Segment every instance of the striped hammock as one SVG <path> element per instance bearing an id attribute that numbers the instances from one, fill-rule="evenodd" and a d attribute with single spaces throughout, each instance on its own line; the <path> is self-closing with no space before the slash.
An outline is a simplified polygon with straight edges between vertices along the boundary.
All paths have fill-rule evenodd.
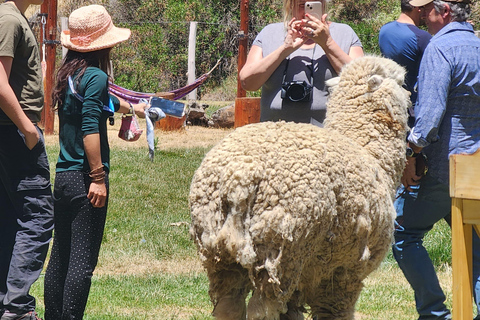
<path id="1" fill-rule="evenodd" d="M 117 85 L 113 83 L 109 83 L 109 92 L 129 102 L 134 104 L 139 103 L 140 99 L 144 99 L 149 100 L 153 96 L 157 95 L 154 93 L 146 93 L 133 91 L 122 87 Z M 214 67 L 208 72 L 204 74 L 198 78 L 192 83 L 188 85 L 181 88 L 170 91 L 168 92 L 174 94 L 172 100 L 177 100 L 182 98 L 195 89 L 201 85 L 207 80 L 211 73 L 220 63 L 221 59 L 219 59 Z"/>

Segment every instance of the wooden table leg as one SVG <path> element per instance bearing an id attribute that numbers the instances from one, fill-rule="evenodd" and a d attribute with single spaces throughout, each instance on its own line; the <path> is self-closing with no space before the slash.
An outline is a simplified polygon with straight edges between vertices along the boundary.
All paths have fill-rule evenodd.
<path id="1" fill-rule="evenodd" d="M 452 261 L 453 283 L 453 295 L 452 320 L 472 320 L 472 230 L 472 225 L 464 225 L 462 211 L 463 207 L 461 199 L 452 198 Z"/>

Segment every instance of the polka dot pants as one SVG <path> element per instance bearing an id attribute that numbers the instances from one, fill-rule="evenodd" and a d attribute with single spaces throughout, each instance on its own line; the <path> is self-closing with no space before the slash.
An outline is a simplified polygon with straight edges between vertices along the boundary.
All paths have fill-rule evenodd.
<path id="1" fill-rule="evenodd" d="M 56 173 L 54 188 L 54 213 L 55 223 L 53 247 L 46 273 L 44 289 L 45 303 L 45 320 L 82 319 L 86 305 L 91 284 L 92 275 L 97 263 L 106 218 L 107 206 L 100 208 L 94 208 L 87 197 L 90 182 L 88 174 L 78 171 Z M 108 175 L 106 179 L 108 194 Z"/>

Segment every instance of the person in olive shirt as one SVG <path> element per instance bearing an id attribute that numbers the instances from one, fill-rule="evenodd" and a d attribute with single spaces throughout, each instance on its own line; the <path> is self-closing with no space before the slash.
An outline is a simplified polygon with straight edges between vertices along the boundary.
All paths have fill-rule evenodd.
<path id="1" fill-rule="evenodd" d="M 57 163 L 54 187 L 54 200 L 55 234 L 52 251 L 46 273 L 44 288 L 46 320 L 67 319 L 82 319 L 88 298 L 93 272 L 97 263 L 107 213 L 108 195 L 108 174 L 110 170 L 109 150 L 107 131 L 107 121 L 114 111 L 125 113 L 136 112 L 138 116 L 145 117 L 144 104 L 132 106 L 108 94 L 108 68 L 110 64 L 109 51 L 116 44 L 126 40 L 130 37 L 130 30 L 114 27 L 110 16 L 102 5 L 90 5 L 74 10 L 69 17 L 69 29 L 61 33 L 61 44 L 69 50 L 57 73 L 57 82 L 53 91 L 53 103 L 58 107 L 60 152 Z"/>
<path id="2" fill-rule="evenodd" d="M 0 320 L 39 320 L 35 312 L 35 298 L 29 294 L 31 286 L 38 278 L 43 267 L 52 233 L 53 225 L 53 202 L 49 167 L 42 130 L 36 124 L 40 121 L 44 100 L 41 67 L 38 44 L 24 14 L 29 5 L 40 5 L 44 0 L 11 0 L 0 4 L 0 167 Z"/>

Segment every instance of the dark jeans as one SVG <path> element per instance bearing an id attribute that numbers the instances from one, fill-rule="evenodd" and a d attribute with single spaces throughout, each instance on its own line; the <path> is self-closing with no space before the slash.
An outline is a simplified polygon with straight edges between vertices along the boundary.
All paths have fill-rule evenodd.
<path id="1" fill-rule="evenodd" d="M 97 263 L 106 219 L 107 205 L 101 208 L 94 208 L 87 197 L 90 181 L 89 175 L 79 171 L 57 172 L 54 187 L 55 211 L 55 229 L 52 252 L 46 272 L 44 293 L 45 299 L 45 320 L 82 319 L 87 302 L 93 273 Z M 108 193 L 108 175 L 106 181 Z"/>
<path id="2" fill-rule="evenodd" d="M 43 267 L 52 233 L 53 225 L 53 203 L 48 160 L 45 149 L 44 138 L 39 128 L 40 140 L 36 146 L 31 150 L 26 147 L 23 136 L 14 125 L 0 126 L 0 290 L 0 314 L 5 310 L 14 313 L 21 314 L 35 310 L 35 298 L 28 294 L 31 286 L 37 279 Z"/>
<path id="3" fill-rule="evenodd" d="M 451 315 L 445 304 L 445 296 L 438 279 L 432 262 L 423 244 L 424 235 L 433 228 L 434 224 L 444 218 L 450 225 L 451 201 L 449 193 L 449 186 L 441 183 L 431 177 L 427 174 L 421 181 L 419 188 L 414 188 L 413 192 L 403 193 L 403 185 L 397 190 L 397 195 L 402 194 L 395 202 L 395 206 L 397 213 L 397 222 L 395 234 L 395 243 L 393 247 L 393 254 L 405 276 L 415 292 L 416 307 L 419 314 L 419 320 L 434 319 L 451 319 Z M 480 310 L 480 240 L 474 231 L 473 236 L 473 293 L 477 310 Z"/>

